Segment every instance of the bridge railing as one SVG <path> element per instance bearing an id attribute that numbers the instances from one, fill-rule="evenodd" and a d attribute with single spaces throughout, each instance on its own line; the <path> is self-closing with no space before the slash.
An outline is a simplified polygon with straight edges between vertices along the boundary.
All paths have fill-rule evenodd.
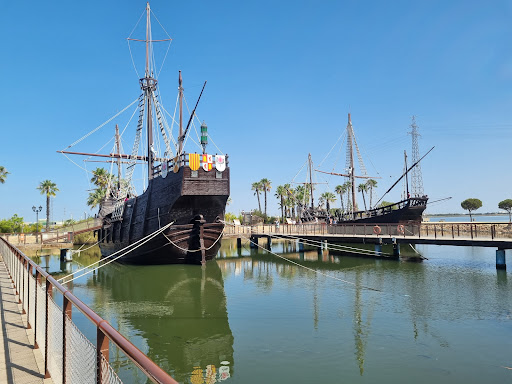
<path id="1" fill-rule="evenodd" d="M 112 384 L 123 383 L 109 363 L 109 350 L 111 344 L 128 357 L 140 371 L 154 383 L 171 384 L 178 383 L 151 360 L 121 334 L 50 275 L 11 244 L 0 238 L 0 252 L 7 267 L 23 310 L 27 315 L 28 328 L 34 328 L 34 349 L 39 349 L 44 359 L 45 377 L 51 377 L 54 384 L 67 383 L 106 383 Z M 77 309 L 96 327 L 96 339 L 92 341 L 87 338 L 72 320 L 73 314 Z M 62 298 L 62 305 L 57 304 L 57 297 Z"/>
<path id="2" fill-rule="evenodd" d="M 269 224 L 249 226 L 226 226 L 225 235 L 240 235 L 250 236 L 252 234 L 287 235 L 328 235 L 386 237 L 406 237 L 468 239 L 512 239 L 512 224 L 508 223 L 456 223 L 442 222 L 437 223 L 391 224 L 386 223 L 378 224 L 328 224 L 324 223 L 304 224 L 286 224 L 277 226 Z"/>

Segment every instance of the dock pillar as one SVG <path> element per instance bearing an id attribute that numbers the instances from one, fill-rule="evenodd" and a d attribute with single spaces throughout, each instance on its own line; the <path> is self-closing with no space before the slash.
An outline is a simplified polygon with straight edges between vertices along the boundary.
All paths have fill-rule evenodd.
<path id="1" fill-rule="evenodd" d="M 271 251 L 269 250 L 271 250 L 272 241 L 270 236 L 267 236 L 267 248 L 266 246 L 267 250 Z"/>
<path id="2" fill-rule="evenodd" d="M 400 244 L 395 242 L 393 244 L 393 256 L 395 257 L 399 257 L 400 255 Z"/>
<path id="3" fill-rule="evenodd" d="M 241 249 L 242 247 L 242 240 L 241 238 L 237 238 L 237 249 Z"/>
<path id="4" fill-rule="evenodd" d="M 252 236 L 251 235 L 250 242 L 250 248 L 258 248 L 258 237 Z"/>
<path id="5" fill-rule="evenodd" d="M 322 255 L 323 251 L 323 243 L 318 246 L 317 247 L 317 251 L 318 255 Z"/>
<path id="6" fill-rule="evenodd" d="M 302 242 L 298 242 L 298 244 L 299 252 L 303 252 L 304 250 L 304 244 Z"/>
<path id="7" fill-rule="evenodd" d="M 381 256 L 382 254 L 382 240 L 383 239 L 379 238 L 379 242 L 375 244 L 375 255 L 377 256 Z"/>
<path id="8" fill-rule="evenodd" d="M 496 252 L 496 269 L 499 269 L 506 270 L 506 266 L 505 249 L 498 248 L 498 249 Z"/>

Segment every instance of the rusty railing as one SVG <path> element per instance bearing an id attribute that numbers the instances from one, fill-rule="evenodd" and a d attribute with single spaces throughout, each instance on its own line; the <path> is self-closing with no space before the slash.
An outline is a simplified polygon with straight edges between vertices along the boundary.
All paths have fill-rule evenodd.
<path id="1" fill-rule="evenodd" d="M 27 328 L 34 328 L 34 349 L 39 349 L 44 359 L 45 377 L 51 377 L 54 383 L 122 383 L 109 363 L 109 347 L 111 342 L 121 351 L 154 383 L 171 384 L 178 383 L 114 328 L 45 271 L 15 247 L 0 237 L 0 252 L 7 267 L 23 312 L 27 314 Z M 96 343 L 89 341 L 72 321 L 73 308 L 79 310 L 96 328 Z M 54 297 L 59 292 L 62 296 L 62 308 L 54 302 Z"/>

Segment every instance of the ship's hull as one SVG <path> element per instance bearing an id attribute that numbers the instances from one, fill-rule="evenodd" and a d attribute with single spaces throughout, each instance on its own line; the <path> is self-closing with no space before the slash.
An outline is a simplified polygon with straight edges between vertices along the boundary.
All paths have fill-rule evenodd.
<path id="1" fill-rule="evenodd" d="M 387 206 L 365 211 L 359 211 L 328 216 L 326 211 L 312 211 L 311 209 L 305 212 L 302 221 L 307 222 L 313 221 L 320 222 L 327 222 L 331 224 L 335 222 L 339 224 L 365 224 L 369 223 L 384 224 L 397 224 L 418 223 L 422 221 L 422 215 L 427 206 L 428 197 L 413 197 Z"/>
<path id="2" fill-rule="evenodd" d="M 392 205 L 387 209 L 378 209 L 366 211 L 355 212 L 353 218 L 348 218 L 345 220 L 340 221 L 340 223 L 359 223 L 363 224 L 367 223 L 390 224 L 395 224 L 418 223 L 422 221 L 422 216 L 423 212 L 426 208 L 427 198 L 423 199 L 411 199 Z"/>
<path id="3" fill-rule="evenodd" d="M 112 212 L 103 218 L 103 226 L 98 232 L 99 245 L 103 257 L 114 258 L 124 254 L 118 261 L 123 263 L 142 264 L 202 263 L 215 257 L 220 246 L 224 225 L 225 206 L 229 195 L 229 168 L 220 173 L 214 169 L 208 172 L 200 169 L 194 173 L 184 162 L 177 173 L 171 172 L 164 177 L 159 173 L 151 180 L 147 189 L 143 194 L 125 201 L 122 219 L 114 220 Z"/>

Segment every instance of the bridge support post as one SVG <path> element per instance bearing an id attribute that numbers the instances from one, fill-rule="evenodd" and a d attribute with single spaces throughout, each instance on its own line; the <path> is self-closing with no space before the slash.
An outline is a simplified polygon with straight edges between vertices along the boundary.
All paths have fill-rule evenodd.
<path id="1" fill-rule="evenodd" d="M 505 253 L 505 249 L 498 248 L 498 250 L 496 250 L 496 269 L 501 269 L 505 270 L 506 268 L 506 262 Z"/>
<path id="2" fill-rule="evenodd" d="M 304 245 L 303 243 L 299 241 L 298 244 L 299 251 L 302 252 L 304 251 Z"/>
<path id="3" fill-rule="evenodd" d="M 383 239 L 379 238 L 379 243 L 376 243 L 375 246 L 375 255 L 377 256 L 381 256 L 382 254 L 382 240 Z"/>
<path id="4" fill-rule="evenodd" d="M 393 256 L 397 258 L 399 258 L 400 254 L 400 245 L 401 244 L 397 243 L 396 238 L 394 238 L 392 239 L 393 249 Z"/>
<path id="5" fill-rule="evenodd" d="M 242 247 L 242 240 L 239 236 L 239 238 L 237 238 L 237 249 L 241 249 Z"/>
<path id="6" fill-rule="evenodd" d="M 271 236 L 267 236 L 267 250 L 271 251 L 272 241 Z"/>
<path id="7" fill-rule="evenodd" d="M 250 238 L 250 248 L 258 248 L 258 237 L 252 236 Z"/>

